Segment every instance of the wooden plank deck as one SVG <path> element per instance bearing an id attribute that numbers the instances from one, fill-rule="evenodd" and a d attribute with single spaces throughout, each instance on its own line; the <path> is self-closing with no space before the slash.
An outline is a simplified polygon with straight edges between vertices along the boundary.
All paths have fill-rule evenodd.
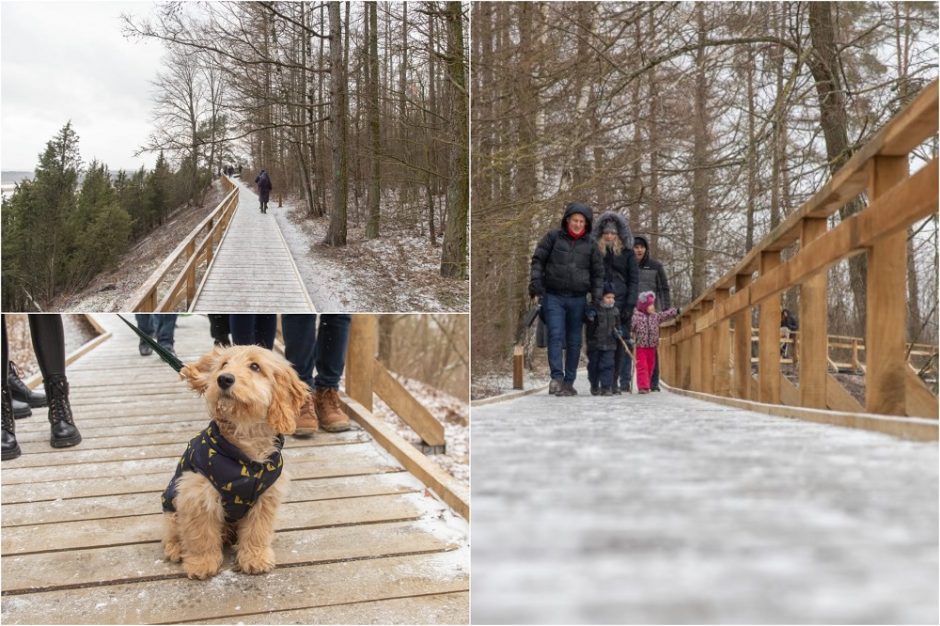
<path id="1" fill-rule="evenodd" d="M 240 187 L 238 208 L 191 307 L 191 311 L 212 312 L 311 312 L 315 310 L 275 218 L 270 209 L 267 214 L 260 214 L 258 197 L 252 188 L 238 179 L 231 179 Z"/>
<path id="2" fill-rule="evenodd" d="M 221 574 L 208 581 L 186 580 L 179 565 L 163 560 L 159 498 L 187 441 L 208 422 L 201 400 L 186 389 L 169 367 L 153 357 L 139 357 L 136 337 L 113 315 L 96 317 L 114 335 L 68 368 L 74 412 L 85 441 L 75 448 L 54 451 L 48 444 L 48 426 L 43 409 L 16 425 L 23 456 L 2 465 L 2 621 L 9 624 L 40 623 L 467 623 L 469 619 L 469 561 L 468 526 L 357 426 L 347 433 L 321 434 L 307 441 L 289 437 L 283 453 L 292 482 L 289 497 L 278 516 L 274 546 L 279 567 L 267 575 L 251 576 L 234 572 L 229 551 Z M 211 346 L 207 320 L 201 316 L 180 317 L 175 346 L 183 361 L 192 359 Z"/>

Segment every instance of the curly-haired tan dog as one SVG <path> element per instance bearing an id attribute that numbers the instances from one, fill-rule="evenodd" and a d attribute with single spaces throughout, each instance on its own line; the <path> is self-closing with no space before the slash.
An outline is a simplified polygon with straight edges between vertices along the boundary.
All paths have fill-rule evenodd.
<path id="1" fill-rule="evenodd" d="M 252 574 L 267 572 L 275 566 L 272 544 L 275 513 L 286 490 L 287 477 L 277 480 L 283 465 L 280 453 L 284 437 L 295 430 L 295 417 L 309 393 L 288 362 L 274 352 L 255 346 L 235 346 L 224 349 L 215 349 L 179 372 L 193 389 L 204 396 L 212 421 L 206 429 L 191 440 L 163 497 L 165 516 L 164 553 L 169 560 L 182 563 L 188 578 L 203 579 L 215 575 L 221 568 L 223 543 L 236 539 L 236 569 Z"/>

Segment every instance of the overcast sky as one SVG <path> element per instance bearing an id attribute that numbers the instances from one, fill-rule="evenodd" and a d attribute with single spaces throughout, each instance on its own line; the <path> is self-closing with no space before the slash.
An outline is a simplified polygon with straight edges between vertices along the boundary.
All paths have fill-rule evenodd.
<path id="1" fill-rule="evenodd" d="M 84 164 L 95 158 L 106 163 L 113 171 L 153 166 L 156 157 L 148 153 L 134 158 L 134 152 L 145 143 L 151 128 L 150 82 L 158 71 L 163 50 L 157 41 L 129 41 L 122 36 L 119 16 L 123 13 L 141 16 L 150 14 L 154 4 L 149 2 L 73 2 L 53 3 L 30 1 L 10 2 L 4 0 L 0 5 L 0 110 L 2 141 L 1 165 L 3 170 L 33 170 L 46 143 L 70 118 L 80 141 L 79 146 Z"/>

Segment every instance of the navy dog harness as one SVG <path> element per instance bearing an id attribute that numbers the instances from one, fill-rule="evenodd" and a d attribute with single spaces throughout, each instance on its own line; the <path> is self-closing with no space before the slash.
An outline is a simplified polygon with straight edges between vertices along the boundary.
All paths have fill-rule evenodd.
<path id="1" fill-rule="evenodd" d="M 251 507 L 266 490 L 273 485 L 280 475 L 283 467 L 282 449 L 284 442 L 283 434 L 277 436 L 276 451 L 263 462 L 252 461 L 222 436 L 217 424 L 214 420 L 207 428 L 189 442 L 186 450 L 179 461 L 174 475 L 162 496 L 162 507 L 165 512 L 175 512 L 176 483 L 184 471 L 196 472 L 208 478 L 222 498 L 227 522 L 237 522 L 249 511 Z"/>

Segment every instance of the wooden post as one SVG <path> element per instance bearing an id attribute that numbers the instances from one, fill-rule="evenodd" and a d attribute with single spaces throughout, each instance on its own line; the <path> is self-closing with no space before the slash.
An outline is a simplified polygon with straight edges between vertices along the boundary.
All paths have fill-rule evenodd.
<path id="1" fill-rule="evenodd" d="M 675 371 L 675 346 L 672 342 L 672 336 L 675 332 L 676 326 L 669 326 L 662 329 L 662 332 L 658 351 L 660 362 L 660 379 L 670 385 L 674 385 L 676 380 Z"/>
<path id="2" fill-rule="evenodd" d="M 279 193 L 278 198 L 278 206 L 279 208 L 283 206 L 282 203 L 282 194 Z"/>
<path id="3" fill-rule="evenodd" d="M 857 372 L 860 371 L 859 353 L 858 338 L 852 338 L 852 345 L 851 366 L 853 370 Z"/>
<path id="4" fill-rule="evenodd" d="M 714 363 L 715 345 L 715 337 L 716 325 L 713 325 L 703 330 L 702 334 L 702 343 L 701 362 L 700 366 L 702 370 L 701 379 L 701 391 L 711 394 L 714 393 L 714 387 L 715 367 Z M 702 304 L 702 316 L 704 317 L 713 310 L 714 302 L 706 299 Z"/>
<path id="5" fill-rule="evenodd" d="M 714 341 L 715 359 L 714 393 L 727 397 L 731 396 L 731 333 L 730 318 L 725 318 L 716 325 Z M 728 299 L 730 295 L 730 290 L 726 288 L 717 288 L 715 294 L 717 306 Z"/>
<path id="6" fill-rule="evenodd" d="M 867 289 L 867 317 L 865 343 L 866 361 L 866 410 L 873 413 L 897 415 L 905 415 L 906 399 L 905 368 L 905 350 L 907 287 L 905 278 L 907 270 L 907 229 L 903 229 L 879 240 L 868 250 Z M 870 162 L 868 194 L 870 200 L 875 200 L 908 176 L 908 156 L 875 156 Z"/>
<path id="7" fill-rule="evenodd" d="M 679 343 L 679 375 L 678 377 L 679 387 L 686 390 L 690 389 L 692 382 L 692 350 L 693 352 L 692 340 L 687 339 Z"/>
<path id="8" fill-rule="evenodd" d="M 524 350 L 522 344 L 515 344 L 513 351 L 513 389 L 523 390 L 524 386 L 523 382 Z"/>
<path id="9" fill-rule="evenodd" d="M 186 275 L 186 304 L 187 308 L 193 301 L 195 297 L 196 289 L 195 263 L 190 264 L 189 261 L 195 253 L 196 249 L 196 244 L 195 239 L 191 239 L 186 246 L 185 251 L 187 262 L 189 268 Z"/>
<path id="10" fill-rule="evenodd" d="M 780 322 L 781 312 L 780 297 L 779 293 L 764 300 L 759 307 L 759 393 L 758 400 L 763 403 L 774 404 L 780 404 Z M 760 262 L 760 275 L 765 275 L 775 268 L 780 265 L 780 251 L 761 251 Z"/>
<path id="11" fill-rule="evenodd" d="M 373 406 L 373 373 L 377 340 L 377 320 L 373 314 L 356 314 L 352 317 L 345 375 L 346 394 L 363 406 L 371 413 Z"/>
<path id="12" fill-rule="evenodd" d="M 800 285 L 800 304 L 799 379 L 800 403 L 802 407 L 827 409 L 826 396 L 828 353 L 827 303 L 827 271 L 822 271 Z M 801 225 L 801 249 L 827 232 L 827 220 L 823 218 L 803 218 Z M 792 353 L 795 357 L 797 350 L 794 344 Z"/>
<path id="13" fill-rule="evenodd" d="M 751 365 L 751 338 L 752 332 L 750 307 L 747 307 L 733 316 L 734 326 L 734 396 L 740 399 L 750 400 Z M 752 279 L 751 274 L 738 274 L 735 279 L 735 292 L 739 293 L 747 287 Z"/>
<path id="14" fill-rule="evenodd" d="M 690 389 L 699 392 L 703 391 L 703 384 L 704 372 L 703 365 L 704 361 L 703 338 L 703 333 L 697 332 L 692 335 L 690 342 L 689 366 L 690 370 Z M 699 310 L 692 313 L 690 323 L 694 329 L 696 324 L 703 314 L 700 308 Z"/>

